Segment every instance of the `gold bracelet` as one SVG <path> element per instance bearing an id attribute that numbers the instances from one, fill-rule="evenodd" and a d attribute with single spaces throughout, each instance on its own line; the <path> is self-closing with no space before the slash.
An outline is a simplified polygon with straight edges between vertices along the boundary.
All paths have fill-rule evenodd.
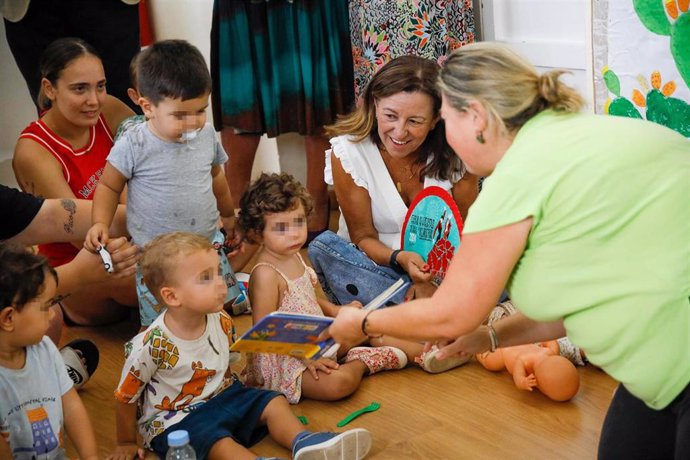
<path id="1" fill-rule="evenodd" d="M 371 336 L 366 330 L 368 322 L 368 316 L 375 310 L 371 310 L 366 313 L 366 314 L 362 320 L 361 325 L 361 329 L 364 335 L 365 335 L 370 338 L 379 338 L 383 336 L 383 334 L 381 334 L 377 336 Z"/>
<path id="2" fill-rule="evenodd" d="M 487 325 L 489 333 L 490 343 L 490 352 L 493 352 L 498 348 L 499 344 L 496 331 L 495 330 L 492 325 Z"/>

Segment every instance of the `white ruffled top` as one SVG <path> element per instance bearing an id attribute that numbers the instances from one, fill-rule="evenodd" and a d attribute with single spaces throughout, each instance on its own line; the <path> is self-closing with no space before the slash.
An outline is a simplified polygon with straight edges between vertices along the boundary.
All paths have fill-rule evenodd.
<path id="1" fill-rule="evenodd" d="M 386 167 L 378 148 L 369 138 L 357 143 L 353 142 L 350 135 L 342 135 L 337 137 L 330 139 L 331 149 L 326 151 L 326 163 L 324 174 L 326 184 L 333 185 L 331 158 L 333 154 L 339 159 L 345 172 L 349 174 L 356 185 L 366 189 L 370 195 L 373 224 L 379 235 L 379 240 L 392 249 L 399 249 L 401 244 L 401 236 L 403 223 L 408 209 L 397 190 L 396 186 Z M 429 177 L 425 178 L 424 187 L 438 186 L 450 192 L 453 184 L 462 178 L 462 172 L 458 172 L 450 180 L 441 180 Z M 351 241 L 346 223 L 341 209 L 339 224 L 338 235 L 347 241 Z"/>

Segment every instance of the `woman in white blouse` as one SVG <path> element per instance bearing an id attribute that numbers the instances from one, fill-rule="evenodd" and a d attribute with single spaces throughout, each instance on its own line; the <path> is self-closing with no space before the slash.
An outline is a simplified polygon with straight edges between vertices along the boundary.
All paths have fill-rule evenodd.
<path id="1" fill-rule="evenodd" d="M 466 171 L 446 142 L 443 123 L 439 114 L 442 99 L 435 85 L 440 70 L 437 62 L 416 56 L 403 56 L 390 61 L 374 76 L 365 91 L 361 105 L 327 129 L 332 149 L 327 152 L 325 175 L 326 182 L 334 186 L 341 213 L 338 235 L 326 231 L 309 245 L 309 255 L 323 289 L 333 302 L 343 304 L 357 300 L 365 304 L 402 276 L 412 280 L 418 290 L 430 281 L 431 276 L 422 258 L 412 251 L 399 251 L 403 222 L 410 203 L 423 188 L 435 185 L 450 191 L 464 219 L 478 192 L 478 178 Z M 391 299 L 393 303 L 402 302 L 405 292 Z"/>

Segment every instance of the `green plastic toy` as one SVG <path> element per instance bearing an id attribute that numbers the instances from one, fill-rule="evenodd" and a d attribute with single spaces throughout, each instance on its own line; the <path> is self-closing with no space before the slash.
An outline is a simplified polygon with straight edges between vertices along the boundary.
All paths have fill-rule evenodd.
<path id="1" fill-rule="evenodd" d="M 368 412 L 372 412 L 377 410 L 382 406 L 377 402 L 372 402 L 371 404 L 350 414 L 342 420 L 338 422 L 337 427 L 342 427 L 346 425 L 359 416 L 363 414 Z"/>

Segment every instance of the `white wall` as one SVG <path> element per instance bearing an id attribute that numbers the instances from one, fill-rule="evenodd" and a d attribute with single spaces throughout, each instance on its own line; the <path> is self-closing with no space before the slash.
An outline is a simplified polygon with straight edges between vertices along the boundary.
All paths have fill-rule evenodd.
<path id="1" fill-rule="evenodd" d="M 0 21 L 0 99 L 2 103 L 2 111 L 0 115 L 0 161 L 7 160 L 12 157 L 15 143 L 21 131 L 36 117 L 37 113 L 26 85 L 17 67 L 6 40 L 4 21 Z M 0 183 L 7 184 L 4 175 L 0 174 Z"/>
<path id="2" fill-rule="evenodd" d="M 485 40 L 494 40 L 506 43 L 526 57 L 541 71 L 557 68 L 563 68 L 571 71 L 573 75 L 565 75 L 564 81 L 577 88 L 585 98 L 590 109 L 594 108 L 592 78 L 590 1 L 584 0 L 483 0 L 481 15 L 483 36 Z"/>
<path id="3" fill-rule="evenodd" d="M 593 108 L 591 49 L 589 18 L 590 1 L 585 0 L 482 0 L 482 25 L 485 38 L 506 42 L 513 46 L 542 70 L 560 66 L 571 70 L 575 73 L 566 80 L 578 88 Z M 27 89 L 10 53 L 5 37 L 4 24 L 0 22 L 0 97 L 4 109 L 0 114 L 0 162 L 10 158 L 19 133 L 36 115 Z M 149 0 L 152 18 L 159 39 L 172 38 L 184 38 L 196 45 L 208 59 L 210 51 L 209 37 L 212 6 L 213 0 Z M 293 173 L 301 180 L 305 179 L 305 157 L 302 137 L 295 135 L 285 135 L 275 139 L 262 138 L 254 167 L 253 176 L 261 170 L 278 171 L 282 168 Z M 4 176 L 0 170 L 0 182 L 5 183 Z"/>

